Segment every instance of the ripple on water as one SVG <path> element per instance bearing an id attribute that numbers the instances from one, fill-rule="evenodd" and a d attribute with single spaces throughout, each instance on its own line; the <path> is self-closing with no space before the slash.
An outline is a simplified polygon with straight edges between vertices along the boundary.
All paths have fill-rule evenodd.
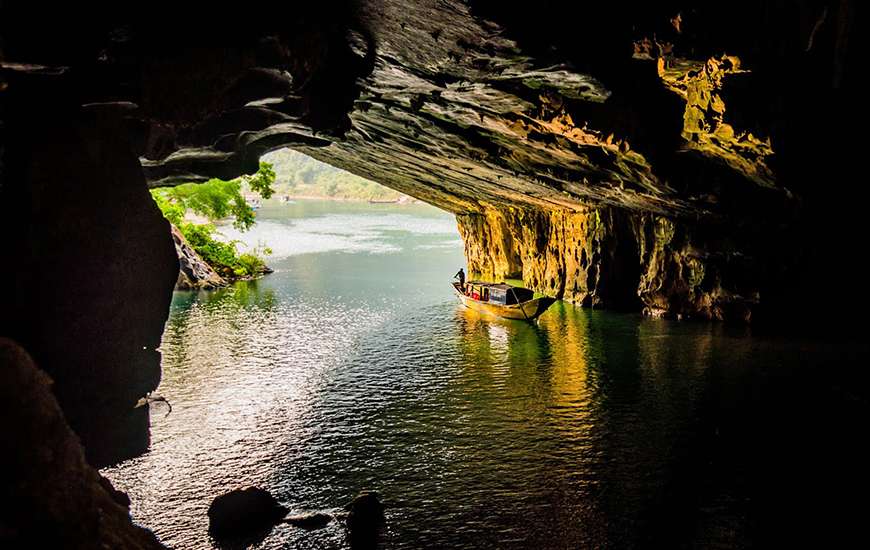
<path id="1" fill-rule="evenodd" d="M 375 275 L 348 272 L 346 239 L 334 254 L 328 247 L 305 257 L 290 243 L 275 275 L 211 294 L 177 293 L 163 339 L 163 380 L 159 391 L 174 405 L 168 417 L 157 406 L 152 412 L 152 443 L 149 453 L 104 471 L 114 484 L 131 495 L 133 516 L 173 548 L 210 548 L 205 510 L 213 497 L 239 485 L 262 485 L 296 512 L 337 509 L 363 488 L 381 490 L 388 507 L 387 548 L 579 548 L 682 547 L 701 540 L 729 547 L 749 545 L 750 491 L 744 479 L 756 467 L 752 457 L 788 452 L 766 445 L 775 431 L 755 431 L 770 396 L 770 385 L 757 375 L 780 365 L 834 364 L 831 352 L 759 341 L 709 325 L 685 324 L 580 310 L 557 303 L 536 325 L 487 319 L 456 306 L 442 269 L 460 262 L 461 250 L 414 249 L 441 239 L 439 224 L 396 217 L 385 227 L 369 221 L 360 229 L 401 250 L 371 262 L 358 256 L 353 266 L 363 265 Z M 341 525 L 310 532 L 283 525 L 276 527 L 256 548 L 344 548 Z M 325 235 L 349 220 L 334 218 L 261 224 L 262 231 L 290 231 L 290 237 Z M 799 410 L 815 415 L 836 406 L 818 406 L 806 399 Z M 813 456 L 811 445 L 788 457 Z M 327 238 L 351 239 L 347 229 Z M 415 228 L 411 237 L 394 224 Z M 817 386 L 826 378 L 807 376 Z M 788 462 L 771 458 L 778 469 Z"/>

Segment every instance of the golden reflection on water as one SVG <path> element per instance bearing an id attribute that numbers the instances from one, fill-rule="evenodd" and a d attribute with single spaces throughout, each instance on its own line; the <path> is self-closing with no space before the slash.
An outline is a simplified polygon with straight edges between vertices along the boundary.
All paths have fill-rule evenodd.
<path id="1" fill-rule="evenodd" d="M 134 516 L 158 520 L 164 541 L 182 548 L 199 546 L 206 496 L 240 483 L 273 485 L 291 499 L 308 494 L 297 510 L 337 507 L 339 499 L 374 482 L 406 505 L 393 510 L 392 527 L 397 547 L 413 547 L 419 540 L 450 545 L 466 537 L 486 545 L 515 540 L 516 546 L 562 544 L 592 545 L 619 537 L 603 520 L 617 508 L 628 522 L 643 511 L 646 493 L 657 489 L 643 480 L 647 470 L 658 471 L 667 461 L 666 448 L 681 424 L 665 409 L 680 404 L 679 415 L 692 408 L 692 394 L 680 380 L 698 378 L 710 357 L 711 335 L 672 350 L 662 326 L 556 305 L 536 323 L 502 320 L 447 303 L 430 312 L 407 312 L 389 322 L 375 312 L 350 308 L 340 300 L 285 300 L 271 287 L 249 283 L 216 293 L 179 295 L 164 336 L 165 370 L 162 390 L 173 403 L 173 415 L 154 419 L 154 450 L 125 476 L 120 486 L 135 493 Z M 419 514 L 464 527 L 452 538 L 417 525 Z M 462 497 L 474 504 L 431 517 L 431 507 Z M 182 502 L 172 518 L 160 512 L 168 485 Z M 341 530 L 335 527 L 313 536 L 323 544 L 341 544 Z M 298 532 L 279 528 L 273 537 L 285 543 L 304 541 Z M 512 508 L 534 516 L 544 530 L 513 517 Z M 486 501 L 496 506 L 485 511 L 477 506 Z M 485 537 L 475 525 L 495 531 Z"/>
<path id="2" fill-rule="evenodd" d="M 543 385 L 548 395 L 548 400 L 555 406 L 586 404 L 589 400 L 587 357 L 590 350 L 586 328 L 587 318 L 571 306 L 557 304 L 536 323 L 501 319 L 465 308 L 458 308 L 456 317 L 457 325 L 462 336 L 460 346 L 463 352 L 465 361 L 470 367 L 498 369 L 502 375 L 510 375 L 510 370 L 501 370 L 516 364 L 537 365 L 545 368 L 535 370 L 536 381 L 525 379 L 522 383 Z"/>
<path id="3" fill-rule="evenodd" d="M 707 472 L 692 462 L 698 437 L 710 430 L 699 421 L 712 380 L 728 389 L 733 365 L 749 365 L 759 351 L 742 337 L 700 324 L 684 324 L 584 310 L 558 302 L 535 323 L 501 320 L 464 308 L 453 301 L 448 285 L 438 278 L 425 293 L 415 278 L 403 287 L 393 275 L 407 260 L 395 259 L 383 277 L 360 278 L 348 266 L 361 259 L 337 254 L 327 266 L 314 254 L 290 262 L 268 278 L 212 293 L 177 293 L 163 339 L 164 378 L 159 391 L 174 404 L 171 415 L 154 414 L 151 452 L 105 472 L 133 501 L 133 516 L 174 548 L 211 547 L 205 514 L 210 498 L 235 486 L 257 484 L 270 489 L 295 512 L 338 509 L 358 491 L 369 488 L 381 491 L 388 504 L 388 548 L 567 548 L 644 546 L 671 509 L 681 518 L 683 502 L 711 502 L 717 506 L 734 490 L 729 477 L 704 478 L 711 489 L 683 473 Z M 346 548 L 343 530 L 336 522 L 322 531 L 307 532 L 279 525 L 259 547 Z M 373 270 L 390 258 L 367 258 Z"/>

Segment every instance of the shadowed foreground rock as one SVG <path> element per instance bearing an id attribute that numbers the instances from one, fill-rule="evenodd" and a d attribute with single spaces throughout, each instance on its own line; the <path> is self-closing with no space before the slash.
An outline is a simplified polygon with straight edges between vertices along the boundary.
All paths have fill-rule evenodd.
<path id="1" fill-rule="evenodd" d="M 90 464 L 100 467 L 142 453 L 148 446 L 148 408 L 136 407 L 138 400 L 158 387 L 161 375 L 158 349 L 179 267 L 168 225 L 150 196 L 138 162 L 117 125 L 77 111 L 44 113 L 22 109 L 5 121 L 4 129 L 17 137 L 5 149 L 0 178 L 0 244 L 15 268 L 0 270 L 0 283 L 5 290 L 0 297 L 0 334 L 16 340 L 54 381 L 53 390 L 69 424 L 81 439 Z"/>
<path id="2" fill-rule="evenodd" d="M 235 537 L 248 535 L 260 530 L 271 527 L 279 523 L 287 513 L 287 509 L 281 505 L 268 491 L 255 487 L 250 487 L 243 489 L 237 489 L 225 494 L 216 497 L 210 506 L 208 512 L 210 533 L 217 538 Z"/>
<path id="3" fill-rule="evenodd" d="M 26 352 L 11 340 L 0 338 L 0 430 L 4 443 L 0 461 L 0 547 L 12 549 L 22 548 L 109 549 L 155 550 L 164 548 L 150 531 L 135 526 L 130 519 L 126 494 L 113 488 L 110 482 L 87 464 L 79 441 L 66 422 L 50 388 L 52 380 L 37 368 Z"/>
<path id="4" fill-rule="evenodd" d="M 353 549 L 359 550 L 376 548 L 385 519 L 383 505 L 380 501 L 378 493 L 374 492 L 362 492 L 346 507 L 349 513 L 346 519 L 348 531 L 348 538 Z"/>

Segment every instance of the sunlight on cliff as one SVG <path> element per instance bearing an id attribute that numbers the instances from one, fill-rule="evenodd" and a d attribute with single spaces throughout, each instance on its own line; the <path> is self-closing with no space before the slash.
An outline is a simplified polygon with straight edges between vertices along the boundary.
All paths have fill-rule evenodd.
<path id="1" fill-rule="evenodd" d="M 731 75 L 749 74 L 749 70 L 742 68 L 740 57 L 724 55 L 718 58 L 710 58 L 704 63 L 688 60 L 675 60 L 666 68 L 660 68 L 659 74 L 666 86 L 686 101 L 683 134 L 687 148 L 708 155 L 718 157 L 759 185 L 770 187 L 775 187 L 775 175 L 767 164 L 768 157 L 773 155 L 770 138 L 759 138 L 750 132 L 736 129 L 725 120 L 726 106 L 723 96 L 724 80 Z"/>

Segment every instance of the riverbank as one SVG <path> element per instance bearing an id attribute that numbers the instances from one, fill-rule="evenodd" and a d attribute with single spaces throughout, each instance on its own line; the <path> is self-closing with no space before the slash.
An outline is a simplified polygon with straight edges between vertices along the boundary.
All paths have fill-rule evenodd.
<path id="1" fill-rule="evenodd" d="M 223 238 L 219 231 L 208 230 L 206 234 L 194 230 L 191 235 L 197 239 L 198 247 L 193 246 L 177 226 L 171 225 L 172 236 L 179 263 L 179 271 L 174 290 L 213 290 L 225 287 L 235 282 L 255 280 L 274 271 L 265 262 L 263 256 L 271 251 L 259 243 L 246 252 L 238 253 L 236 240 Z"/>

